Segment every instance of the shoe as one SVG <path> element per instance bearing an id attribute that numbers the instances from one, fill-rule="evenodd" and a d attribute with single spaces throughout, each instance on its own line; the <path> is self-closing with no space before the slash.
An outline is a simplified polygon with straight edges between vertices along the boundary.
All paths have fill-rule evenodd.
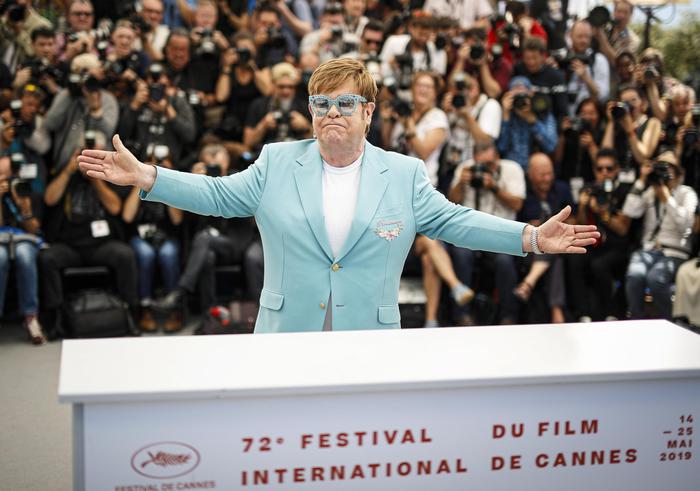
<path id="1" fill-rule="evenodd" d="M 592 322 L 592 318 L 589 316 L 581 316 L 580 318 L 579 316 L 578 322 L 583 323 L 590 323 Z"/>
<path id="2" fill-rule="evenodd" d="M 142 307 L 139 322 L 139 328 L 144 332 L 153 332 L 157 331 L 158 327 L 157 323 L 150 308 L 151 307 Z"/>
<path id="3" fill-rule="evenodd" d="M 164 297 L 158 300 L 154 301 L 152 305 L 155 310 L 167 312 L 177 309 L 181 309 L 184 303 L 185 297 L 185 291 L 180 288 L 176 288 Z"/>
<path id="4" fill-rule="evenodd" d="M 528 301 L 532 293 L 533 289 L 533 285 L 523 280 L 513 291 L 514 296 L 519 300 L 524 303 Z"/>
<path id="5" fill-rule="evenodd" d="M 39 345 L 44 344 L 46 340 L 41 327 L 37 318 L 34 316 L 24 323 L 29 335 L 31 342 L 35 345 Z"/>
<path id="6" fill-rule="evenodd" d="M 440 326 L 437 320 L 426 320 L 423 327 L 426 328 L 436 328 L 440 327 Z"/>
<path id="7" fill-rule="evenodd" d="M 182 315 L 180 311 L 173 311 L 169 313 L 162 330 L 166 333 L 175 333 L 180 331 L 183 327 L 183 320 Z"/>
<path id="8" fill-rule="evenodd" d="M 463 284 L 459 283 L 452 290 L 452 294 L 453 298 L 457 305 L 462 306 L 467 304 L 472 301 L 475 295 L 474 290 Z"/>
<path id="9" fill-rule="evenodd" d="M 605 320 L 606 322 L 617 321 L 619 320 L 616 316 L 612 315 L 608 315 L 610 316 L 606 316 Z"/>

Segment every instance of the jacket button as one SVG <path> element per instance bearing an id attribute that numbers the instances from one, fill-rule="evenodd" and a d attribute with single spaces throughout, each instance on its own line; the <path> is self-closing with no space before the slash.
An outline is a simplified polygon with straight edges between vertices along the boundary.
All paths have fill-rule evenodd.
<path id="1" fill-rule="evenodd" d="M 332 270 L 332 271 L 336 272 L 342 267 L 338 264 L 337 263 L 333 264 L 331 268 Z"/>
<path id="2" fill-rule="evenodd" d="M 321 309 L 325 309 L 325 303 L 321 302 L 319 305 L 319 306 Z"/>

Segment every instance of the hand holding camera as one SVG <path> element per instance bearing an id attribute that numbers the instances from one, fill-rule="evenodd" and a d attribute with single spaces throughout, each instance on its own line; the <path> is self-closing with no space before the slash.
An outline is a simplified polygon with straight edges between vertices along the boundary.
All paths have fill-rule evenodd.
<path id="1" fill-rule="evenodd" d="M 131 105 L 131 109 L 135 111 L 139 110 L 149 99 L 149 88 L 147 83 L 141 79 L 136 82 L 136 91 L 132 100 Z"/>

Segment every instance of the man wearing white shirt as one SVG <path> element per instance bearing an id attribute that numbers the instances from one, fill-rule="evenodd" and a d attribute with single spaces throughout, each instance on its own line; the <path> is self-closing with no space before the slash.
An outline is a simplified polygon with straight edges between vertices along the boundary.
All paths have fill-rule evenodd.
<path id="1" fill-rule="evenodd" d="M 513 219 L 522 206 L 526 195 L 526 183 L 522 167 L 515 162 L 499 158 L 494 142 L 478 143 L 474 149 L 474 159 L 463 162 L 455 171 L 454 178 L 447 197 L 454 203 L 470 207 L 502 218 Z M 513 256 L 496 253 L 483 253 L 481 259 L 489 262 L 495 271 L 495 284 L 499 292 L 500 310 L 500 322 L 504 324 L 514 324 L 518 318 L 519 306 L 513 291 L 517 284 L 517 269 Z M 473 287 L 473 273 L 477 257 L 473 250 L 450 247 L 449 248 L 455 271 L 460 281 L 468 286 Z M 469 305 L 459 307 L 459 325 L 468 325 L 474 321 L 470 318 Z"/>
<path id="2" fill-rule="evenodd" d="M 489 18 L 493 13 L 493 9 L 489 0 L 426 0 L 423 7 L 425 11 L 429 12 L 436 17 L 447 17 L 459 20 L 459 25 L 462 30 L 466 30 L 475 27 L 481 27 L 487 29 L 490 27 Z"/>
<path id="3" fill-rule="evenodd" d="M 402 34 L 392 35 L 387 38 L 380 54 L 382 75 L 383 78 L 394 77 L 399 80 L 399 65 L 396 58 L 405 53 L 411 55 L 413 71 L 433 71 L 445 76 L 447 67 L 447 58 L 445 50 L 438 50 L 430 39 L 432 29 L 431 25 L 432 19 L 428 17 L 413 17 L 410 22 L 408 28 L 409 34 Z"/>
<path id="4" fill-rule="evenodd" d="M 591 25 L 586 21 L 578 21 L 573 24 L 569 32 L 571 43 L 570 57 L 572 58 L 569 65 L 567 90 L 570 97 L 569 112 L 570 116 L 574 115 L 579 103 L 585 99 L 592 97 L 602 102 L 608 101 L 610 90 L 610 69 L 608 61 L 604 55 L 591 49 L 591 44 L 593 33 Z M 588 60 L 585 64 L 582 59 Z"/>

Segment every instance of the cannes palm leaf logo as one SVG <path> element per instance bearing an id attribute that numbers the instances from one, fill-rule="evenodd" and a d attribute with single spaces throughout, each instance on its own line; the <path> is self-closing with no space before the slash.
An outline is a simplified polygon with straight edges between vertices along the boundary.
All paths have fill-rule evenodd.
<path id="1" fill-rule="evenodd" d="M 153 443 L 143 447 L 132 454 L 131 461 L 131 466 L 134 471 L 139 474 L 146 477 L 161 479 L 177 477 L 191 472 L 199 465 L 201 458 L 199 451 L 191 445 L 182 442 L 168 441 Z"/>
<path id="2" fill-rule="evenodd" d="M 161 451 L 154 454 L 151 452 L 147 452 L 150 459 L 141 464 L 141 468 L 145 468 L 148 464 L 154 464 L 162 467 L 186 464 L 192 455 L 186 454 L 172 454 Z"/>

